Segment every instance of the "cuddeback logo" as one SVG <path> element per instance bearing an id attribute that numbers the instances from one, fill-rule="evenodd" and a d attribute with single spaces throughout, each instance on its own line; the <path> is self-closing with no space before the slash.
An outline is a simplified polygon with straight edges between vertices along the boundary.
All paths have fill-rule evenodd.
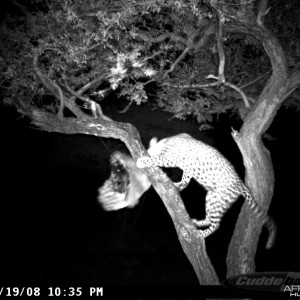
<path id="1" fill-rule="evenodd" d="M 272 273 L 260 273 L 244 274 L 226 279 L 223 283 L 224 286 L 228 288 L 242 290 L 246 291 L 263 292 L 283 292 L 290 297 L 300 297 L 300 273 L 284 272 L 274 272 Z"/>

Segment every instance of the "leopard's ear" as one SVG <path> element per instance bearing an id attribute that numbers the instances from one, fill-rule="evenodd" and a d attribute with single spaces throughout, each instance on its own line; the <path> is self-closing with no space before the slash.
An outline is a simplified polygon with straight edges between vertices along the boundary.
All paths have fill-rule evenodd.
<path id="1" fill-rule="evenodd" d="M 150 148 L 157 144 L 158 142 L 158 138 L 157 137 L 153 137 L 150 141 L 149 144 L 149 148 Z"/>

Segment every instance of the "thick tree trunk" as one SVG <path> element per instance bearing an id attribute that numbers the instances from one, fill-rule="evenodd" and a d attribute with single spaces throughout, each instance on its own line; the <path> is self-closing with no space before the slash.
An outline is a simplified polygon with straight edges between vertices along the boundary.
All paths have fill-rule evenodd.
<path id="1" fill-rule="evenodd" d="M 254 106 L 247 116 L 239 134 L 234 134 L 234 138 L 242 154 L 246 171 L 246 175 L 245 182 L 251 191 L 256 200 L 264 209 L 268 210 L 273 195 L 274 185 L 274 173 L 271 159 L 269 151 L 264 146 L 261 138 L 272 122 L 278 109 L 289 93 L 295 89 L 300 82 L 300 76 L 299 72 L 293 74 L 288 77 L 287 66 L 284 52 L 277 39 L 263 26 L 261 16 L 266 15 L 264 10 L 258 12 L 257 22 L 251 26 L 238 26 L 230 28 L 228 30 L 243 32 L 247 34 L 252 34 L 262 42 L 265 50 L 269 56 L 273 71 L 272 75 L 269 80 Z M 255 218 L 248 210 L 247 205 L 244 205 L 240 214 L 229 248 L 227 258 L 227 277 L 241 274 L 250 273 L 255 271 L 255 264 L 254 260 L 260 233 L 263 225 L 258 223 Z M 263 4 L 261 9 L 266 9 L 266 4 Z"/>
<path id="2" fill-rule="evenodd" d="M 267 210 L 271 202 L 274 186 L 274 173 L 271 159 L 269 151 L 265 148 L 261 140 L 260 133 L 258 133 L 254 123 L 250 127 L 235 136 L 235 139 L 242 153 L 244 160 L 244 164 L 246 168 L 246 174 L 245 183 L 250 189 L 255 199 L 263 208 Z M 255 265 L 254 260 L 258 242 L 262 227 L 257 221 L 256 217 L 252 214 L 246 203 L 243 207 L 236 225 L 235 230 L 230 243 L 227 259 L 227 275 L 228 277 L 240 274 L 250 273 L 255 271 Z"/>

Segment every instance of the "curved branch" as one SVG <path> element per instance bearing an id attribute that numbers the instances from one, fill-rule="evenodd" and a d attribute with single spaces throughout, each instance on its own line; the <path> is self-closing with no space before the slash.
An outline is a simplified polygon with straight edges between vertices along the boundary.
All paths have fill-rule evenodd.
<path id="1" fill-rule="evenodd" d="M 214 82 L 214 83 L 205 84 L 199 85 L 201 84 L 180 85 L 175 85 L 167 83 L 162 83 L 162 85 L 169 86 L 176 88 L 207 88 L 217 86 L 220 84 L 218 82 Z M 247 97 L 245 93 L 239 88 L 233 84 L 229 82 L 224 82 L 223 85 L 227 86 L 235 90 L 241 95 L 244 102 L 244 104 L 246 108 L 250 108 L 250 105 Z M 217 79 L 219 78 L 213 75 L 210 75 L 206 78 L 210 78 Z"/>
<path id="2" fill-rule="evenodd" d="M 59 108 L 58 115 L 59 118 L 63 118 L 64 100 L 64 96 L 62 90 L 58 84 L 51 80 L 45 75 L 43 74 L 38 65 L 39 53 L 37 50 L 34 54 L 33 63 L 33 67 L 36 74 L 45 87 L 59 100 L 60 104 Z"/>
<path id="3" fill-rule="evenodd" d="M 229 82 L 224 82 L 223 84 L 235 90 L 241 95 L 244 102 L 245 107 L 247 108 L 251 108 L 250 104 L 249 103 L 248 99 L 246 95 L 240 88 L 233 84 Z"/>

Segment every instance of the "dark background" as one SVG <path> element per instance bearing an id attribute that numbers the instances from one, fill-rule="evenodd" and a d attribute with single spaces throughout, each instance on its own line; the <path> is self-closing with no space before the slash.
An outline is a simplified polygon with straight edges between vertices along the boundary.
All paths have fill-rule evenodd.
<path id="1" fill-rule="evenodd" d="M 124 146 L 119 141 L 80 135 L 66 135 L 44 132 L 30 125 L 29 120 L 21 117 L 13 109 L 1 107 L 1 196 L 0 221 L 1 239 L 0 276 L 2 280 L 14 282 L 29 282 L 50 284 L 153 285 L 198 285 L 197 278 L 179 243 L 170 218 L 162 202 L 152 188 L 142 197 L 141 204 L 132 210 L 126 209 L 115 212 L 105 212 L 97 202 L 97 189 L 109 175 L 108 159 L 111 152 L 117 149 L 122 150 Z M 260 241 L 256 259 L 257 271 L 299 271 L 299 254 L 298 235 L 299 223 L 299 149 L 298 142 L 300 121 L 298 112 L 280 109 L 268 132 L 273 140 L 264 140 L 272 155 L 275 172 L 275 193 L 270 212 L 278 226 L 278 234 L 276 243 L 273 249 L 266 251 L 264 247 L 268 233 L 264 230 Z M 241 156 L 230 134 L 231 128 L 239 129 L 240 124 L 233 118 L 221 117 L 214 129 L 201 134 L 197 129 L 197 124 L 192 120 L 185 122 L 176 120 L 168 121 L 170 114 L 150 110 L 149 106 L 134 107 L 126 114 L 116 115 L 117 106 L 113 103 L 104 111 L 117 120 L 129 122 L 137 127 L 146 146 L 152 136 L 164 137 L 185 131 L 214 146 L 230 160 L 243 179 L 244 169 Z M 241 198 L 223 218 L 220 229 L 207 239 L 207 251 L 221 280 L 225 279 L 226 271 L 225 259 L 228 245 L 240 207 L 244 200 Z M 204 217 L 204 202 L 205 192 L 197 183 L 192 182 L 182 194 L 186 206 L 191 216 Z"/>

